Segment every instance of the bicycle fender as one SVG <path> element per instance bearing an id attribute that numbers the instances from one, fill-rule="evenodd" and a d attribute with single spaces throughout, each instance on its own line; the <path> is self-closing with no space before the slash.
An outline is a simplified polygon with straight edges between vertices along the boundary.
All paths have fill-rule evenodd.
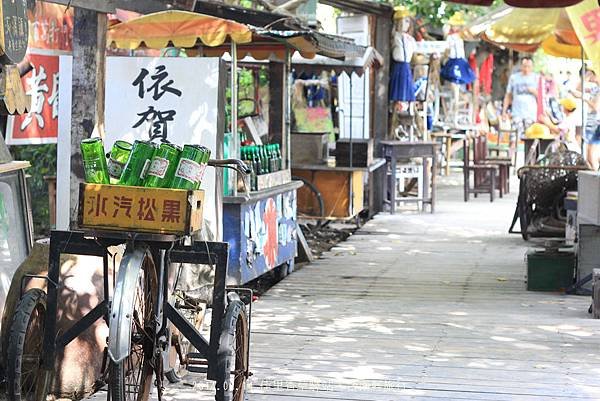
<path id="1" fill-rule="evenodd" d="M 133 248 L 127 248 L 124 254 L 120 264 L 111 307 L 109 323 L 109 333 L 108 352 L 109 356 L 113 362 L 118 363 L 128 357 L 130 353 L 131 343 L 131 331 L 137 281 L 147 253 L 147 248 L 143 246 L 137 246 Z"/>

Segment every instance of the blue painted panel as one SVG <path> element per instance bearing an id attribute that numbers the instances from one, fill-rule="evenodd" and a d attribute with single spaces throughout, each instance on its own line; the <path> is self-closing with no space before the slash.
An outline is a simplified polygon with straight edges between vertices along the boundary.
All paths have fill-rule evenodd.
<path id="1" fill-rule="evenodd" d="M 297 227 L 296 190 L 292 190 L 270 197 L 243 204 L 225 204 L 224 209 L 224 240 L 229 243 L 229 256 L 228 283 L 242 285 L 283 264 L 293 260 L 296 254 L 297 246 L 296 233 Z"/>

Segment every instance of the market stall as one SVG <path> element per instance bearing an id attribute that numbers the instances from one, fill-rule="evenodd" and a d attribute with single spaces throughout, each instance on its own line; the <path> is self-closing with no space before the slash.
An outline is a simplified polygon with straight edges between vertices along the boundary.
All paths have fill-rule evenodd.
<path id="1" fill-rule="evenodd" d="M 371 92 L 364 80 L 357 79 L 382 65 L 382 58 L 374 48 L 367 48 L 361 56 L 342 61 L 324 57 L 318 57 L 311 60 L 295 57 L 292 61 L 294 79 L 291 97 L 292 121 L 292 174 L 310 184 L 310 190 L 300 190 L 298 197 L 298 208 L 304 217 L 331 220 L 342 220 L 355 218 L 367 208 L 371 216 L 382 210 L 383 172 L 384 160 L 375 158 L 373 140 L 368 125 L 363 123 L 372 113 L 368 100 Z M 335 143 L 335 161 L 328 160 L 329 150 Z M 347 85 L 338 84 L 343 76 Z M 324 205 L 319 207 L 319 197 Z"/>
<path id="2" fill-rule="evenodd" d="M 284 263 L 291 263 L 295 255 L 295 191 L 298 185 L 292 182 L 287 165 L 286 148 L 284 143 L 278 143 L 282 153 L 282 164 L 276 169 L 262 169 L 257 172 L 251 162 L 253 173 L 246 179 L 237 176 L 236 171 L 228 171 L 224 176 L 216 173 L 212 185 L 215 190 L 215 199 L 205 201 L 214 208 L 205 217 L 210 226 L 207 232 L 230 243 L 229 253 L 228 282 L 232 284 L 243 284 Z M 214 65 L 220 72 L 216 76 L 206 69 L 203 78 L 212 77 L 223 84 L 228 74 L 229 89 L 222 85 L 213 89 L 222 95 L 225 102 L 208 108 L 208 114 L 217 120 L 216 134 L 210 143 L 211 151 L 220 157 L 241 159 L 241 138 L 238 132 L 238 57 L 254 52 L 259 57 L 269 58 L 273 53 L 285 59 L 288 52 L 288 45 L 254 35 L 246 25 L 196 13 L 168 11 L 144 16 L 112 27 L 107 34 L 110 41 L 120 48 L 136 49 L 142 44 L 147 48 L 163 49 L 170 46 L 185 49 L 186 58 L 180 57 L 178 61 L 191 67 L 202 60 L 216 60 Z M 259 136 L 253 139 L 257 151 L 253 156 L 260 165 L 267 159 L 273 159 L 275 154 L 263 152 L 267 146 L 263 146 Z M 194 124 L 201 130 L 202 143 L 206 144 L 206 126 L 202 126 L 203 117 Z M 194 104 L 196 113 L 208 105 L 199 99 Z M 281 215 L 284 202 L 288 202 L 290 212 Z M 249 251 L 253 258 L 249 259 L 246 252 L 249 244 L 254 244 Z M 226 64 L 222 56 L 228 52 L 230 62 Z M 286 228 L 285 236 L 280 237 L 279 232 Z M 202 71 L 195 67 L 192 75 Z M 164 59 L 163 64 L 172 60 Z M 205 90 L 210 91 L 210 83 Z"/>
<path id="3" fill-rule="evenodd" d="M 274 31 L 256 28 L 250 29 L 246 25 L 210 16 L 193 13 L 169 11 L 142 17 L 112 27 L 108 32 L 109 41 L 122 48 L 134 49 L 143 44 L 147 47 L 162 48 L 169 45 L 184 49 L 188 58 L 181 61 L 187 63 L 201 56 L 208 59 L 215 58 L 228 62 L 230 83 L 225 104 L 218 110 L 226 109 L 225 115 L 219 114 L 224 126 L 223 133 L 216 136 L 213 152 L 226 158 L 243 159 L 253 172 L 244 178 L 231 171 L 224 174 L 222 190 L 217 191 L 214 231 L 230 244 L 230 260 L 227 280 L 232 284 L 244 284 L 279 266 L 282 276 L 291 271 L 296 251 L 296 191 L 302 184 L 291 180 L 288 99 L 288 74 L 291 55 L 297 50 L 303 57 L 310 58 L 321 52 L 331 52 L 343 56 L 345 50 L 360 48 L 346 40 L 341 47 L 333 38 L 310 31 Z M 268 112 L 264 117 L 257 106 L 261 99 L 239 99 L 239 61 L 245 57 L 263 61 L 263 66 L 268 72 Z M 239 115 L 240 101 L 255 100 L 255 114 Z M 224 35 L 217 28 L 224 25 L 224 20 L 235 34 Z M 204 20 L 204 26 L 192 29 L 190 20 Z M 216 177 L 218 186 L 222 177 Z"/>

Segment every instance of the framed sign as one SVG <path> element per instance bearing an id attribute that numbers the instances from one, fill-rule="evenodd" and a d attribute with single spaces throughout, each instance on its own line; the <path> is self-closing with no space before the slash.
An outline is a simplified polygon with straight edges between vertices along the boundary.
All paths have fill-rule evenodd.
<path id="1" fill-rule="evenodd" d="M 107 150 L 117 140 L 121 139 L 130 142 L 137 140 L 150 140 L 157 143 L 168 142 L 182 146 L 186 144 L 199 144 L 211 149 L 211 158 L 220 158 L 223 154 L 224 102 L 225 70 L 220 58 L 196 58 L 108 57 L 106 68 L 105 143 Z M 210 167 L 206 170 L 201 188 L 206 192 L 204 215 L 208 226 L 219 239 L 221 234 L 221 196 L 222 192 L 221 173 Z"/>
<path id="2" fill-rule="evenodd" d="M 31 96 L 31 102 L 30 111 L 24 115 L 8 116 L 6 144 L 15 145 L 56 143 L 58 132 L 58 121 L 59 115 L 58 108 L 59 102 L 58 98 L 59 92 L 59 56 L 30 53 L 28 58 L 33 67 L 31 71 L 21 79 L 27 95 Z"/>
<path id="3" fill-rule="evenodd" d="M 29 31 L 28 29 L 27 8 L 27 0 L 0 0 L 0 24 L 0 61 L 4 64 L 16 64 L 23 60 L 27 51 Z"/>

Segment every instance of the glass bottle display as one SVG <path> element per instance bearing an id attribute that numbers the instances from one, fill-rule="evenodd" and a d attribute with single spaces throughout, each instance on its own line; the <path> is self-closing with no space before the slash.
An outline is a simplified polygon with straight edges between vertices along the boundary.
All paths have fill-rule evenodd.
<path id="1" fill-rule="evenodd" d="M 85 182 L 93 184 L 109 184 L 110 180 L 106 158 L 102 139 L 98 137 L 83 140 L 80 145 L 82 155 L 85 178 Z"/>
<path id="2" fill-rule="evenodd" d="M 152 159 L 144 184 L 145 187 L 158 188 L 169 188 L 173 180 L 178 164 L 181 152 L 181 147 L 172 144 L 162 143 L 156 151 Z"/>
<path id="3" fill-rule="evenodd" d="M 136 140 L 133 145 L 130 156 L 126 164 L 118 184 L 128 186 L 142 186 L 143 184 L 157 146 L 151 142 L 147 141 L 140 141 Z"/>
<path id="4" fill-rule="evenodd" d="M 111 184 L 117 184 L 119 181 L 123 172 L 125 166 L 128 160 L 132 150 L 132 146 L 129 142 L 118 140 L 113 145 L 111 152 L 107 156 L 107 165 Z"/>

